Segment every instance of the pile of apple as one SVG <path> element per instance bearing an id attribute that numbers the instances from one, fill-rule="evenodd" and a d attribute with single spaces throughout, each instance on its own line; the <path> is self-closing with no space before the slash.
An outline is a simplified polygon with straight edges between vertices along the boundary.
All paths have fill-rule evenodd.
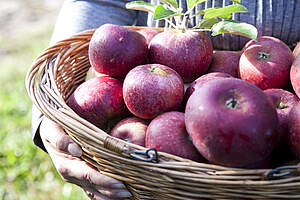
<path id="1" fill-rule="evenodd" d="M 205 33 L 185 30 L 167 30 L 160 32 L 150 29 L 132 30 L 128 28 L 111 24 L 105 24 L 98 28 L 92 36 L 89 47 L 89 61 L 96 75 L 80 85 L 69 98 L 68 105 L 80 116 L 114 136 L 129 142 L 172 154 L 199 162 L 206 162 L 225 166 L 251 168 L 270 167 L 279 160 L 278 152 L 284 152 L 285 156 L 292 155 L 294 159 L 300 159 L 300 105 L 299 101 L 300 93 L 300 56 L 296 57 L 287 45 L 278 39 L 266 36 L 259 37 L 258 41 L 250 40 L 240 52 L 228 51 L 214 51 L 211 40 Z"/>

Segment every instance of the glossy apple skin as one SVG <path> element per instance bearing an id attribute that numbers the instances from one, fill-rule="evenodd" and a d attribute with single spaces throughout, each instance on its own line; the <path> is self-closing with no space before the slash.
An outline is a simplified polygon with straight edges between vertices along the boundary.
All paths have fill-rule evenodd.
<path id="1" fill-rule="evenodd" d="M 107 121 L 116 117 L 127 115 L 128 111 L 123 100 L 122 83 L 118 80 L 114 78 L 108 77 L 95 77 L 81 84 L 72 94 L 69 99 L 68 104 L 78 115 L 97 126 L 102 128 Z"/>
<path id="2" fill-rule="evenodd" d="M 300 56 L 297 56 L 294 61 L 291 67 L 290 72 L 290 79 L 292 87 L 298 97 L 300 98 Z"/>
<path id="3" fill-rule="evenodd" d="M 146 136 L 146 148 L 154 148 L 159 151 L 168 153 L 185 158 L 199 162 L 204 160 L 195 147 L 190 139 L 185 127 L 185 120 L 184 113 L 175 111 L 171 111 L 162 114 L 153 119 L 149 125 L 147 129 Z"/>
<path id="4" fill-rule="evenodd" d="M 122 78 L 134 67 L 141 64 L 144 64 L 147 58 L 148 52 L 148 48 L 146 40 L 142 35 L 135 31 L 118 25 L 109 24 L 105 24 L 96 29 L 91 39 L 89 46 L 89 58 L 91 65 L 95 70 L 96 72 L 120 78 Z"/>
<path id="5" fill-rule="evenodd" d="M 165 31 L 156 35 L 151 41 L 149 45 L 149 58 L 151 63 L 159 63 L 168 66 L 172 68 L 179 73 L 185 82 L 191 82 L 201 75 L 206 72 L 211 62 L 212 58 L 213 48 L 211 40 L 205 33 L 196 32 L 188 31 L 183 33 L 182 31 Z"/>
<path id="6" fill-rule="evenodd" d="M 220 72 L 210 72 L 212 73 L 208 73 L 201 76 L 192 82 L 187 88 L 185 92 L 183 103 L 184 107 L 185 106 L 188 99 L 196 89 L 200 87 L 207 82 L 211 80 L 215 80 L 217 78 L 233 78 L 232 76 L 226 73 Z"/>
<path id="7" fill-rule="evenodd" d="M 289 78 L 290 68 L 293 61 L 293 56 L 291 51 L 288 46 L 278 39 L 276 38 L 264 36 L 266 39 L 261 39 L 257 42 L 250 41 L 251 45 L 248 46 L 243 52 L 240 58 L 238 72 L 241 79 L 254 84 L 262 89 L 275 88 L 286 88 L 289 82 Z"/>
<path id="8" fill-rule="evenodd" d="M 134 144 L 140 145 L 141 146 L 145 146 L 145 140 L 146 132 L 148 125 L 146 121 L 136 117 L 129 117 L 122 120 L 116 124 L 110 132 L 110 135 Z"/>
<path id="9" fill-rule="evenodd" d="M 209 161 L 216 164 L 233 167 L 243 167 L 260 161 L 268 157 L 274 148 L 277 140 L 277 130 L 278 120 L 276 110 L 262 90 L 252 84 L 236 78 L 230 78 L 226 79 L 220 79 L 209 81 L 191 95 L 187 103 L 185 113 L 185 120 L 186 128 L 195 146 L 202 155 Z"/>
<path id="10" fill-rule="evenodd" d="M 159 32 L 160 34 L 160 31 L 153 29 L 149 28 L 145 28 L 143 29 L 137 30 L 137 32 L 141 34 L 146 38 L 147 44 L 148 45 L 149 45 L 154 36 L 158 34 Z"/>
<path id="11" fill-rule="evenodd" d="M 234 51 L 217 50 L 213 52 L 213 54 L 212 61 L 209 68 L 208 73 L 215 72 L 220 72 L 227 73 L 234 77 L 238 78 L 238 70 L 240 55 L 241 55 L 240 52 Z"/>
<path id="12" fill-rule="evenodd" d="M 289 146 L 291 151 L 294 156 L 299 160 L 300 158 L 300 102 L 298 102 L 291 110 L 289 116 L 289 138 L 288 136 Z"/>
<path id="13" fill-rule="evenodd" d="M 133 69 L 126 75 L 123 86 L 123 90 L 124 100 L 127 107 L 131 113 L 140 118 L 145 119 L 152 119 L 160 113 L 173 110 L 177 110 L 180 106 L 183 98 L 184 92 L 184 86 L 183 81 L 179 74 L 174 70 L 164 65 L 156 64 L 149 64 L 145 65 L 138 66 Z"/>
<path id="14" fill-rule="evenodd" d="M 299 100 L 297 96 L 290 92 L 282 89 L 277 88 L 274 88 L 270 89 L 264 90 L 264 92 L 269 98 L 275 107 L 278 115 L 278 134 L 279 134 L 278 138 L 278 142 L 276 146 L 276 147 L 280 148 L 282 146 L 287 146 L 288 142 L 288 117 L 289 113 L 292 108 Z"/>

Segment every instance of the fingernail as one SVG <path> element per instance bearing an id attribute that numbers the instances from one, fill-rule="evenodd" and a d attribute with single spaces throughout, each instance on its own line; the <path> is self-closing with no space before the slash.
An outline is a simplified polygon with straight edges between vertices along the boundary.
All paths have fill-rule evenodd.
<path id="1" fill-rule="evenodd" d="M 111 188 L 118 189 L 122 189 L 126 188 L 124 184 L 121 183 L 118 183 L 110 185 L 113 187 Z"/>
<path id="2" fill-rule="evenodd" d="M 117 193 L 117 196 L 121 198 L 131 197 L 132 196 L 130 192 L 126 191 L 122 191 L 122 192 Z"/>
<path id="3" fill-rule="evenodd" d="M 78 147 L 79 146 L 73 143 L 72 143 L 68 145 L 68 150 L 70 154 L 76 157 L 80 157 L 82 154 L 82 150 Z"/>

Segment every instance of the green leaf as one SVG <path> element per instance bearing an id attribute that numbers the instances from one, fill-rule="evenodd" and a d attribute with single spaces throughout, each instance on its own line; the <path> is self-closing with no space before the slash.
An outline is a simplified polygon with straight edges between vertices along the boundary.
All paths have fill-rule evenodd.
<path id="1" fill-rule="evenodd" d="M 241 0 L 231 0 L 231 1 L 236 3 L 241 4 Z"/>
<path id="2" fill-rule="evenodd" d="M 178 13 L 166 8 L 162 5 L 158 5 L 155 10 L 153 18 L 155 20 L 163 19 L 167 18 L 171 18 L 171 17 L 179 15 L 183 15 L 182 13 Z"/>
<path id="3" fill-rule="evenodd" d="M 245 23 L 233 20 L 224 20 L 226 21 L 221 21 L 213 25 L 211 29 L 212 33 L 212 36 L 215 36 L 224 33 L 230 34 L 241 35 L 252 39 L 257 40 L 257 31 L 256 27 L 250 24 Z"/>
<path id="4" fill-rule="evenodd" d="M 213 7 L 215 8 L 210 8 L 203 10 L 198 11 L 194 16 L 199 15 L 204 15 L 209 12 L 215 12 L 217 11 L 218 13 L 218 9 L 221 7 Z M 226 14 L 218 16 L 219 18 L 228 19 L 232 17 L 232 14 Z"/>
<path id="5" fill-rule="evenodd" d="M 160 2 L 165 4 L 173 6 L 174 8 L 178 8 L 178 4 L 176 0 L 159 0 Z"/>
<path id="6" fill-rule="evenodd" d="M 156 5 L 151 4 L 147 2 L 141 1 L 131 1 L 133 2 L 126 3 L 126 8 L 128 9 L 139 10 L 149 12 L 155 12 L 156 6 Z"/>
<path id="7" fill-rule="evenodd" d="M 225 7 L 213 9 L 211 9 L 206 12 L 205 11 L 204 19 L 207 19 L 217 17 L 221 17 L 228 14 L 235 13 L 248 12 L 247 8 L 241 5 L 235 4 L 234 5 L 230 5 Z"/>
<path id="8" fill-rule="evenodd" d="M 210 18 L 212 19 L 205 19 L 201 20 L 201 21 L 197 26 L 196 28 L 200 28 L 211 29 L 213 25 L 219 22 L 221 20 L 219 20 L 215 18 Z"/>
<path id="9" fill-rule="evenodd" d="M 186 1 L 188 8 L 189 9 L 193 9 L 196 5 L 206 1 L 208 0 L 186 0 Z"/>

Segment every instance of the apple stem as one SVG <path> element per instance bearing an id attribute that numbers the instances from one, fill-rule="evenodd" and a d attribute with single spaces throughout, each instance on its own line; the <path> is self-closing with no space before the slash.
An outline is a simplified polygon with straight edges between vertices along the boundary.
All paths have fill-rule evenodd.
<path id="1" fill-rule="evenodd" d="M 265 52 L 260 52 L 258 53 L 259 55 L 259 59 L 264 59 L 264 60 L 268 58 L 268 57 L 271 55 Z"/>
<path id="2" fill-rule="evenodd" d="M 238 100 L 237 101 L 234 97 L 230 99 L 225 102 L 226 107 L 233 109 L 236 109 L 240 107 L 240 104 Z"/>

